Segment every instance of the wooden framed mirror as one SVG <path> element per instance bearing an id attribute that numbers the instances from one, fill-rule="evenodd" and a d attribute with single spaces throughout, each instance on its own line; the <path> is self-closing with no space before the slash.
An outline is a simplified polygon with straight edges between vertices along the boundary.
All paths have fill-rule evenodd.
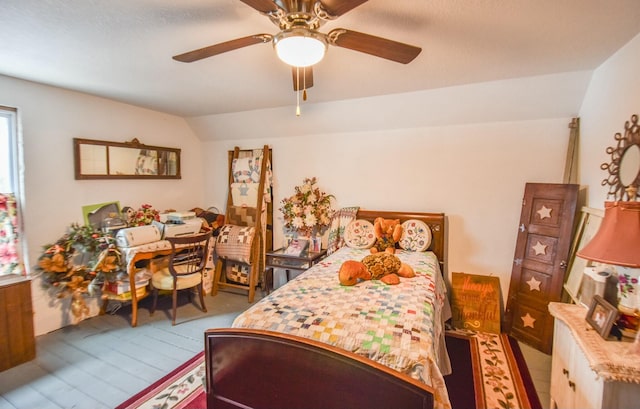
<path id="1" fill-rule="evenodd" d="M 74 138 L 74 153 L 75 179 L 181 179 L 180 162 L 181 149 L 144 145 L 136 139 L 125 143 L 86 139 Z"/>
<path id="2" fill-rule="evenodd" d="M 640 127 L 638 124 L 638 115 L 635 114 L 631 116 L 630 121 L 626 121 L 624 126 L 625 130 L 624 135 L 620 133 L 616 133 L 614 137 L 616 145 L 607 148 L 606 152 L 611 155 L 611 162 L 602 164 L 601 169 L 608 171 L 609 176 L 601 182 L 603 186 L 609 186 L 608 196 L 614 200 L 626 201 L 636 201 L 639 195 L 637 190 L 640 186 Z"/>

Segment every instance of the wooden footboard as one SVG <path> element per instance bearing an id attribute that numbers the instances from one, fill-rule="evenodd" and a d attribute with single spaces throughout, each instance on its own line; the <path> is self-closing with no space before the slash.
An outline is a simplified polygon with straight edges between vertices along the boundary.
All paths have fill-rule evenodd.
<path id="1" fill-rule="evenodd" d="M 370 409 L 381 408 L 434 408 L 433 389 L 409 377 L 366 358 L 326 344 L 295 336 L 262 330 L 224 328 L 207 330 L 205 334 L 207 408 L 211 409 L 226 408 L 310 408 L 334 409 L 354 408 Z"/>

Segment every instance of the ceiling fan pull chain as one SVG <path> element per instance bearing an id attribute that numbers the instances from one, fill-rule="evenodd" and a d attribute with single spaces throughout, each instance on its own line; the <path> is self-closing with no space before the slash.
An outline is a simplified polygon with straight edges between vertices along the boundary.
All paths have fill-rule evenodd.
<path id="1" fill-rule="evenodd" d="M 303 101 L 306 101 L 307 99 L 306 79 L 306 66 L 305 69 L 303 71 Z"/>
<path id="2" fill-rule="evenodd" d="M 299 67 L 296 67 L 296 82 L 297 84 L 296 89 L 297 87 L 296 98 L 297 102 L 296 109 L 296 116 L 300 116 L 300 89 L 299 84 L 300 86 L 299 75 Z"/>

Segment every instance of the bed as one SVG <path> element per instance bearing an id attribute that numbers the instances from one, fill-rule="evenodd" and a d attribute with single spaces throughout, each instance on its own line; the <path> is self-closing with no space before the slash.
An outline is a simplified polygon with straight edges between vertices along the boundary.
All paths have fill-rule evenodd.
<path id="1" fill-rule="evenodd" d="M 383 396 L 391 396 L 398 399 L 406 393 L 409 400 L 397 407 L 450 407 L 443 376 L 451 371 L 444 339 L 444 322 L 451 316 L 442 274 L 446 267 L 446 230 L 445 215 L 441 213 L 406 213 L 359 210 L 355 219 L 373 221 L 376 217 L 395 218 L 405 221 L 419 221 L 428 227 L 432 238 L 427 251 L 409 251 L 398 248 L 396 255 L 416 270 L 416 278 L 401 278 L 401 284 L 390 286 L 375 280 L 361 282 L 354 286 L 341 286 L 338 281 L 338 270 L 345 260 L 360 260 L 370 253 L 367 248 L 343 247 L 255 304 L 236 318 L 231 329 L 213 330 L 205 332 L 205 347 L 207 367 L 207 407 L 300 407 L 301 399 L 307 399 L 302 407 L 326 407 L 331 402 L 337 402 L 337 407 L 389 407 Z M 261 381 L 238 386 L 250 372 L 252 379 Z M 252 388 L 259 383 L 260 393 Z M 310 367 L 309 362 L 323 362 Z M 240 378 L 235 383 L 233 373 Z"/>

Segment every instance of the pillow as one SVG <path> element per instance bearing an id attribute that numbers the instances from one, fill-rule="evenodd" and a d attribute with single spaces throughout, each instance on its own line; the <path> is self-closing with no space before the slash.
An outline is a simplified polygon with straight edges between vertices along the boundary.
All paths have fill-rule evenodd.
<path id="1" fill-rule="evenodd" d="M 432 240 L 432 233 L 429 227 L 423 222 L 419 220 L 411 219 L 402 223 L 403 231 L 399 244 L 402 249 L 410 251 L 421 252 L 428 249 Z"/>
<path id="2" fill-rule="evenodd" d="M 344 233 L 346 228 L 350 222 L 356 219 L 356 215 L 360 207 L 355 206 L 353 207 L 346 207 L 336 211 L 332 217 L 327 242 L 327 255 L 329 255 L 336 251 L 344 245 Z"/>
<path id="3" fill-rule="evenodd" d="M 344 235 L 345 243 L 349 248 L 366 249 L 372 247 L 376 240 L 376 238 L 373 224 L 367 220 L 357 219 L 359 220 L 354 220 L 347 225 Z"/>
<path id="4" fill-rule="evenodd" d="M 255 233 L 255 227 L 240 226 L 227 224 L 222 227 L 218 236 L 215 248 L 217 255 L 221 258 L 250 264 L 251 248 Z"/>

